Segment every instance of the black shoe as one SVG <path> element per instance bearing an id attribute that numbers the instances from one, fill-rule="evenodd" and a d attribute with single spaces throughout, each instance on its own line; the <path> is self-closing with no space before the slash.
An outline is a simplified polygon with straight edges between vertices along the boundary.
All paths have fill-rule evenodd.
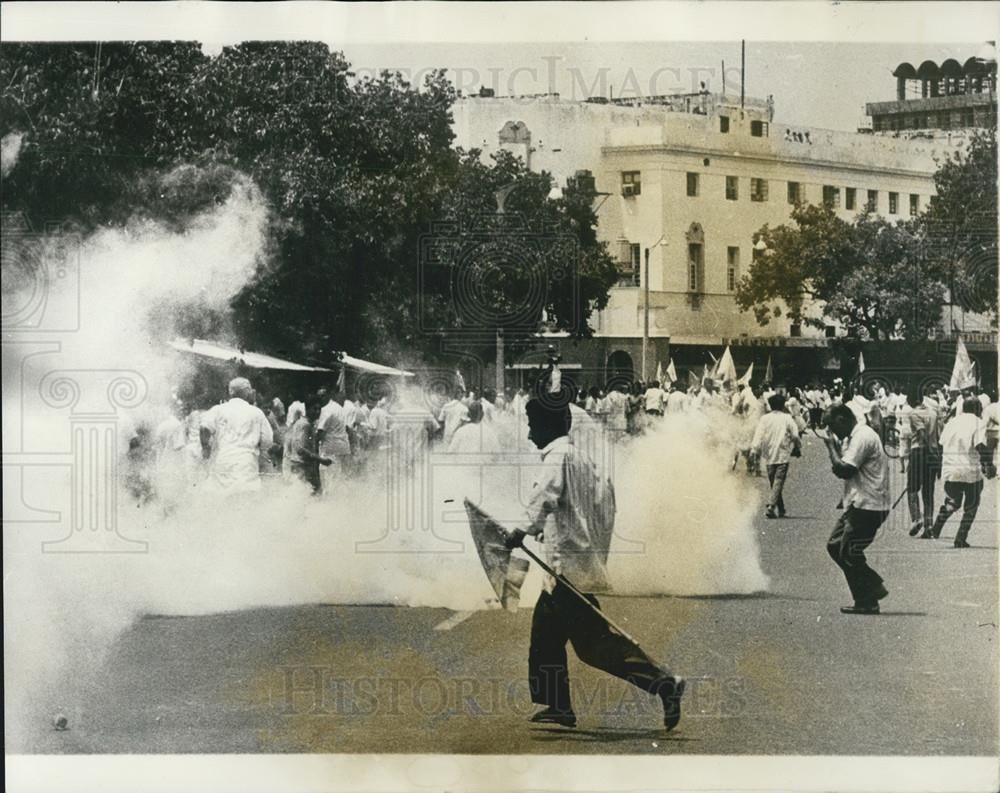
<path id="1" fill-rule="evenodd" d="M 875 595 L 876 600 L 881 600 L 888 596 L 889 592 L 883 583 L 879 588 Z"/>
<path id="2" fill-rule="evenodd" d="M 848 614 L 875 615 L 880 614 L 880 609 L 878 603 L 868 604 L 860 604 L 856 603 L 852 606 L 846 606 L 840 608 L 841 613 Z"/>
<path id="3" fill-rule="evenodd" d="M 536 713 L 528 720 L 533 723 L 550 723 L 568 727 L 575 727 L 577 723 L 575 713 L 571 710 L 565 710 L 561 711 L 550 707 Z"/>
<path id="4" fill-rule="evenodd" d="M 913 537 L 920 533 L 923 526 L 922 521 L 916 520 L 909 531 L 909 536 Z"/>
<path id="5" fill-rule="evenodd" d="M 956 539 L 953 545 L 954 548 L 969 548 L 972 546 L 964 540 L 960 540 Z"/>
<path id="6" fill-rule="evenodd" d="M 667 731 L 673 730 L 679 722 L 681 717 L 681 699 L 685 691 L 686 681 L 680 677 L 676 677 L 671 684 L 664 684 L 659 691 L 664 710 L 664 725 Z"/>

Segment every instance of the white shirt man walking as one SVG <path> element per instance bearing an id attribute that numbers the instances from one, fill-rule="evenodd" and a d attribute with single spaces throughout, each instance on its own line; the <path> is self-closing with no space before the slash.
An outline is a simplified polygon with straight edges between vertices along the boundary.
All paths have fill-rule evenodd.
<path id="1" fill-rule="evenodd" d="M 942 477 L 944 481 L 945 500 L 933 525 L 922 537 L 938 538 L 947 520 L 960 508 L 964 511 L 954 542 L 954 548 L 969 548 L 967 539 L 978 509 L 984 484 L 984 474 L 991 479 L 996 476 L 996 469 L 992 461 L 994 443 L 987 440 L 986 425 L 980 417 L 982 407 L 980 401 L 973 396 L 964 400 L 961 412 L 946 424 L 940 438 L 942 450 Z"/>
<path id="2" fill-rule="evenodd" d="M 794 420 L 785 410 L 785 398 L 779 394 L 773 394 L 769 401 L 770 412 L 760 418 L 751 443 L 750 452 L 754 457 L 763 461 L 767 467 L 768 480 L 771 487 L 765 514 L 767 518 L 780 518 L 785 516 L 786 510 L 783 498 L 783 489 L 787 476 L 790 457 L 800 457 L 801 451 L 799 430 Z"/>
<path id="3" fill-rule="evenodd" d="M 253 404 L 253 389 L 248 379 L 239 377 L 228 383 L 229 401 L 211 408 L 201 417 L 201 440 L 203 449 L 208 450 L 215 446 L 209 481 L 211 487 L 227 494 L 259 491 L 261 487 L 259 464 L 260 454 L 268 452 L 273 442 L 273 433 L 264 413 Z"/>

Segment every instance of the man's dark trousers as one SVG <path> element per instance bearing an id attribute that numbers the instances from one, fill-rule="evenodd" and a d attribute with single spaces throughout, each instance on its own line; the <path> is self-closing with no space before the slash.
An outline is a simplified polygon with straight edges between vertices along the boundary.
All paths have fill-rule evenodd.
<path id="1" fill-rule="evenodd" d="M 833 560 L 842 569 L 853 597 L 856 604 L 867 605 L 876 605 L 884 581 L 867 563 L 864 552 L 874 539 L 878 529 L 886 519 L 889 513 L 885 511 L 862 510 L 850 505 L 845 510 L 838 520 L 827 544 L 827 550 Z"/>
<path id="2" fill-rule="evenodd" d="M 541 592 L 533 613 L 529 657 L 529 685 L 532 702 L 565 711 L 571 709 L 566 643 L 571 641 L 575 653 L 581 661 L 623 679 L 652 694 L 671 693 L 675 679 L 654 663 L 639 646 L 612 630 L 603 619 L 582 603 L 576 595 L 561 584 L 557 584 L 552 593 Z M 598 600 L 592 595 L 586 596 L 595 606 Z"/>

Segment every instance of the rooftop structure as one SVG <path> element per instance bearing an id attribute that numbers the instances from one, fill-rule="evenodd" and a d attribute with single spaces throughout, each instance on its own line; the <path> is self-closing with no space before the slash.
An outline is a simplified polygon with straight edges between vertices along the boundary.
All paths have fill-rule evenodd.
<path id="1" fill-rule="evenodd" d="M 907 62 L 899 64 L 892 73 L 897 83 L 896 100 L 868 103 L 865 111 L 871 117 L 873 132 L 913 130 L 947 130 L 995 126 L 997 118 L 997 63 L 995 50 L 990 42 L 979 53 L 960 64 L 956 59 L 948 59 L 939 64 L 928 59 L 916 67 Z"/>

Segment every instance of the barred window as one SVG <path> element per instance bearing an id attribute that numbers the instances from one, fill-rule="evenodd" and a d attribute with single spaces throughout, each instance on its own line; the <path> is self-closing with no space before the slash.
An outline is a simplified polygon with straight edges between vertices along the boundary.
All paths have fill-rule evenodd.
<path id="1" fill-rule="evenodd" d="M 766 179 L 756 178 L 751 178 L 751 193 L 750 195 L 751 201 L 760 202 L 768 201 L 768 183 Z"/>

